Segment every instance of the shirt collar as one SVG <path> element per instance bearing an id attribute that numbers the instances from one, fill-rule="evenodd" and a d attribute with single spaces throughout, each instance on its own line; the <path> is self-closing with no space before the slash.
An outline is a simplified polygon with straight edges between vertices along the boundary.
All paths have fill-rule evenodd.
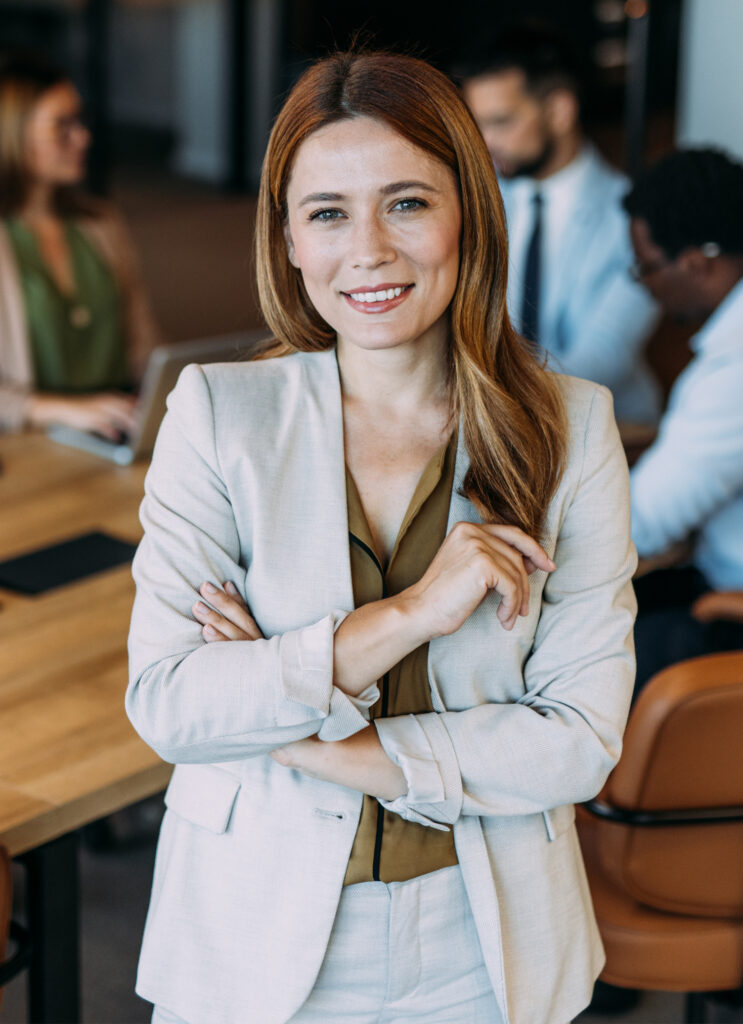
<path id="1" fill-rule="evenodd" d="M 584 146 L 573 160 L 559 171 L 542 181 L 533 181 L 533 192 L 540 191 L 549 203 L 558 202 L 567 206 L 572 205 L 580 193 L 584 178 L 589 168 L 588 148 Z"/>
<path id="2" fill-rule="evenodd" d="M 743 279 L 737 283 L 690 341 L 690 347 L 695 353 L 718 354 L 728 350 L 743 348 Z"/>
<path id="3" fill-rule="evenodd" d="M 512 179 L 498 179 L 502 192 L 510 194 L 519 201 L 529 201 L 536 192 L 540 192 L 548 204 L 559 203 L 567 207 L 572 205 L 581 193 L 584 180 L 590 169 L 591 161 L 591 145 L 584 144 L 578 154 L 570 163 L 554 174 L 543 180 L 527 177 L 519 177 Z"/>

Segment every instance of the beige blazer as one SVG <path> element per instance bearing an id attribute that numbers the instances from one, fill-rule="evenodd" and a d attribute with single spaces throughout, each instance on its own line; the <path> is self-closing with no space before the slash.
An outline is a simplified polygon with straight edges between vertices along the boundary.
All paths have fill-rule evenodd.
<path id="1" fill-rule="evenodd" d="M 21 284 L 14 252 L 6 230 L 0 221 L 0 430 L 20 430 L 24 424 L 26 403 L 34 388 L 34 373 Z M 140 379 L 151 351 L 162 340 L 153 319 L 142 283 L 130 236 L 121 217 L 110 204 L 101 204 L 101 215 L 95 219 L 81 220 L 78 225 L 99 251 L 114 273 L 122 296 L 130 360 L 136 379 Z"/>
<path id="2" fill-rule="evenodd" d="M 353 607 L 347 523 L 341 394 L 335 352 L 257 362 L 187 367 L 171 397 L 147 479 L 141 514 L 146 533 L 133 563 L 137 590 L 130 636 L 129 716 L 142 737 L 176 768 L 168 791 L 138 978 L 138 993 L 194 1024 L 283 1024 L 311 991 L 326 949 L 360 812 L 362 794 L 287 770 L 265 755 L 277 746 L 311 734 L 333 741 L 362 729 L 377 687 L 362 700 L 351 700 L 332 685 L 332 645 L 334 628 Z M 508 1024 L 565 1024 L 587 1004 L 603 958 L 575 830 L 573 803 L 596 795 L 618 757 L 633 683 L 634 551 L 629 535 L 628 473 L 606 388 L 561 376 L 571 428 L 567 466 L 547 516 L 544 544 L 559 568 L 532 575 L 530 613 L 509 633 L 496 620 L 498 597 L 490 595 L 457 633 L 430 643 L 428 672 L 435 712 L 387 720 L 386 748 L 392 751 L 406 729 L 413 744 L 424 738 L 433 784 L 420 805 L 397 808 L 429 823 L 453 825 L 458 858 L 494 990 Z M 252 609 L 266 640 L 205 645 L 190 610 L 201 581 L 234 581 Z M 468 463 L 461 430 L 448 526 L 479 517 L 459 491 Z"/>

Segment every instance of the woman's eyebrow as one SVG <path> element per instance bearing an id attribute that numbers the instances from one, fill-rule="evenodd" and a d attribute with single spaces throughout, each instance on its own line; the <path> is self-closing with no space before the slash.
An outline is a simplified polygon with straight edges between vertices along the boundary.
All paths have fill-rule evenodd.
<path id="1" fill-rule="evenodd" d="M 436 194 L 440 191 L 432 185 L 425 182 L 413 180 L 394 182 L 379 188 L 379 194 L 387 196 L 410 190 L 424 190 Z M 348 198 L 344 194 L 333 192 L 315 192 L 307 195 L 301 199 L 298 205 L 300 207 L 318 202 L 341 202 Z"/>
<path id="2" fill-rule="evenodd" d="M 307 194 L 298 204 L 300 207 L 306 205 L 317 202 L 334 202 L 343 201 L 346 197 L 340 193 L 324 192 Z"/>
<path id="3" fill-rule="evenodd" d="M 435 193 L 440 191 L 432 185 L 422 181 L 414 180 L 408 180 L 389 184 L 380 189 L 381 195 L 391 195 L 403 191 L 420 189 Z"/>

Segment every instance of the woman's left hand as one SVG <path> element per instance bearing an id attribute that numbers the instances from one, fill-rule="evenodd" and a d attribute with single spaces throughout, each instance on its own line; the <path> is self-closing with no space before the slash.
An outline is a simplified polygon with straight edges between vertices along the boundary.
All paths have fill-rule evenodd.
<path id="1" fill-rule="evenodd" d="M 222 589 L 209 582 L 202 583 L 199 591 L 205 602 L 198 601 L 192 607 L 193 616 L 202 626 L 202 635 L 207 642 L 216 642 L 232 640 L 250 641 L 264 638 L 247 605 L 232 582 L 228 580 Z"/>

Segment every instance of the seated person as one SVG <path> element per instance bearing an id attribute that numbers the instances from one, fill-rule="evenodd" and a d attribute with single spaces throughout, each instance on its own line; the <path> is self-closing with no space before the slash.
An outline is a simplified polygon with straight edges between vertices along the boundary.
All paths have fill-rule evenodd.
<path id="1" fill-rule="evenodd" d="M 656 440 L 631 471 L 632 535 L 641 559 L 659 556 L 681 540 L 692 539 L 691 563 L 650 572 L 636 581 L 639 610 L 636 631 L 639 688 L 662 667 L 685 658 L 715 651 L 743 648 L 743 625 L 727 622 L 700 623 L 691 613 L 691 605 L 704 590 L 743 590 L 743 166 L 712 149 L 673 152 L 639 177 L 625 201 L 636 258 L 635 275 L 669 314 L 688 319 L 704 318 L 704 324 L 691 341 L 694 358 L 675 383 Z"/>
<path id="2" fill-rule="evenodd" d="M 627 275 L 632 259 L 627 218 L 620 204 L 629 182 L 605 162 L 583 134 L 580 116 L 580 82 L 575 60 L 565 41 L 546 28 L 526 26 L 509 28 L 487 42 L 457 67 L 465 98 L 480 127 L 499 176 L 508 222 L 510 258 L 508 286 L 508 309 L 519 331 L 546 350 L 553 369 L 604 384 L 612 390 L 617 420 L 655 426 L 662 408 L 659 388 L 643 360 L 643 347 L 657 320 L 657 309 L 647 294 Z"/>
<path id="3" fill-rule="evenodd" d="M 81 120 L 81 99 L 72 82 L 62 73 L 31 58 L 10 57 L 0 61 L 0 431 L 59 423 L 96 432 L 113 439 L 133 430 L 135 397 L 129 392 L 142 373 L 149 353 L 159 339 L 141 287 L 129 238 L 120 218 L 109 205 L 78 193 L 85 174 L 90 134 Z"/>

